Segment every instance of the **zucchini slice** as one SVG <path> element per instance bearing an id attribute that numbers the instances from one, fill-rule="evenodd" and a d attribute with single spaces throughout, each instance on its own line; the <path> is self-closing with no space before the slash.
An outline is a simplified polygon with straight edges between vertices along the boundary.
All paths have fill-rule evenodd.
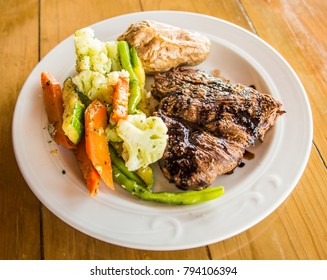
<path id="1" fill-rule="evenodd" d="M 138 176 L 146 183 L 148 189 L 151 190 L 153 186 L 154 182 L 154 173 L 152 168 L 149 164 L 149 166 L 143 167 L 135 171 Z"/>
<path id="2" fill-rule="evenodd" d="M 70 77 L 65 80 L 63 88 L 63 94 L 62 92 L 63 97 L 64 107 L 63 120 L 63 124 L 62 128 L 67 136 L 74 144 L 78 144 L 84 132 L 84 125 L 83 127 L 84 120 L 84 116 L 85 106 L 79 97 L 78 93 L 74 84 L 73 83 Z"/>

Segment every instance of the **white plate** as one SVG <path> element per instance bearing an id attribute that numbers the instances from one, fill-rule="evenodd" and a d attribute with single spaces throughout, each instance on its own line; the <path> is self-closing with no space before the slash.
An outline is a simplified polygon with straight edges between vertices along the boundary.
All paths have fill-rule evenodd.
<path id="1" fill-rule="evenodd" d="M 248 85 L 253 84 L 261 91 L 268 92 L 283 102 L 286 113 L 277 121 L 277 125 L 266 135 L 266 140 L 251 150 L 255 153 L 255 159 L 247 161 L 243 168 L 237 168 L 234 174 L 217 177 L 215 185 L 225 185 L 225 195 L 213 201 L 193 206 L 171 206 L 142 201 L 132 196 L 118 186 L 114 192 L 102 185 L 98 196 L 93 198 L 89 197 L 79 169 L 72 153 L 49 142 L 50 138 L 46 129 L 46 118 L 40 84 L 40 73 L 45 70 L 49 71 L 62 83 L 66 77 L 74 73 L 75 56 L 72 36 L 62 42 L 45 56 L 30 74 L 21 91 L 16 105 L 13 123 L 13 141 L 16 158 L 23 176 L 34 193 L 46 207 L 65 222 L 77 229 L 91 236 L 110 243 L 132 248 L 155 250 L 171 250 L 191 248 L 205 245 L 220 241 L 233 236 L 251 227 L 266 217 L 280 205 L 291 192 L 303 173 L 310 153 L 313 129 L 311 112 L 308 100 L 301 82 L 286 61 L 266 43 L 251 33 L 230 23 L 211 17 L 192 13 L 165 11 L 156 11 L 124 15 L 100 22 L 92 26 L 98 39 L 105 41 L 114 39 L 124 31 L 131 23 L 145 19 L 152 19 L 206 34 L 213 41 L 209 57 L 198 67 L 208 72 L 215 69 L 222 69 L 222 74 L 233 81 L 241 82 Z M 175 190 L 162 176 L 160 171 L 156 170 L 156 190 L 163 189 Z M 59 150 L 57 156 L 50 153 L 55 149 Z M 67 174 L 61 174 L 64 169 Z"/>

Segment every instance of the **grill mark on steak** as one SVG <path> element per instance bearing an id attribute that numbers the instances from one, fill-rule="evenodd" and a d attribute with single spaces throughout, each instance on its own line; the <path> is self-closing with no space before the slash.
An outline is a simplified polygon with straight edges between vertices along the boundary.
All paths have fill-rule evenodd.
<path id="1" fill-rule="evenodd" d="M 185 189 L 201 189 L 209 186 L 217 176 L 227 173 L 234 169 L 241 160 L 246 147 L 253 144 L 256 139 L 263 141 L 265 133 L 274 125 L 279 115 L 285 113 L 281 109 L 282 104 L 270 95 L 261 93 L 254 89 L 240 84 L 232 85 L 196 69 L 181 67 L 154 76 L 154 81 L 152 93 L 160 102 L 157 115 L 161 117 L 167 125 L 169 138 L 166 150 L 160 162 L 160 166 L 165 176 L 170 182 L 174 182 L 179 187 Z"/>

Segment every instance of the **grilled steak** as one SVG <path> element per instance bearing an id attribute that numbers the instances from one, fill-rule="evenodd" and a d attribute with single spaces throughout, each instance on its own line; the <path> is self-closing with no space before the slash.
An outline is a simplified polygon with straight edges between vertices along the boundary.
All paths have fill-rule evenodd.
<path id="1" fill-rule="evenodd" d="M 279 115 L 283 114 L 282 104 L 270 95 L 261 93 L 254 89 L 240 84 L 233 85 L 211 76 L 200 70 L 183 67 L 173 69 L 165 73 L 155 75 L 152 93 L 160 102 L 157 114 L 163 119 L 168 128 L 168 144 L 165 152 L 159 163 L 165 177 L 182 189 L 192 189 L 196 190 L 208 187 L 218 176 L 232 171 L 240 162 L 247 147 L 254 144 L 255 139 L 263 141 L 265 133 L 274 125 Z"/>
<path id="2" fill-rule="evenodd" d="M 211 134 L 201 130 L 193 130 L 188 126 L 177 120 L 169 117 L 163 114 L 159 111 L 157 115 L 161 117 L 167 125 L 169 135 L 167 148 L 164 153 L 163 157 L 160 161 L 160 166 L 165 177 L 182 189 L 200 189 L 205 188 L 212 183 L 219 174 L 223 174 L 228 170 L 234 169 L 243 155 L 244 151 L 244 147 L 236 142 L 229 141 L 222 138 L 216 137 Z"/>

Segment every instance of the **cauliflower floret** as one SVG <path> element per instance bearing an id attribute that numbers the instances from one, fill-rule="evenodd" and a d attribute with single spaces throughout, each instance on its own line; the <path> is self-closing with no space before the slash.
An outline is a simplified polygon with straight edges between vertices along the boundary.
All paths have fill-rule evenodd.
<path id="1" fill-rule="evenodd" d="M 111 60 L 111 71 L 120 71 L 122 68 L 119 57 L 118 48 L 118 42 L 116 41 L 109 41 L 104 43 L 107 49 L 107 52 L 108 56 Z"/>
<path id="2" fill-rule="evenodd" d="M 98 72 L 90 71 L 91 70 L 86 70 L 76 74 L 72 79 L 73 83 L 78 87 L 78 89 L 92 100 L 98 99 L 106 104 L 112 104 L 112 94 L 116 84 L 118 83 L 119 76 L 129 77 L 129 73 L 125 70 L 119 71 L 114 71 L 109 73 L 105 75 Z"/>
<path id="3" fill-rule="evenodd" d="M 86 70 L 96 71 L 102 74 L 110 73 L 111 67 L 111 59 L 108 58 L 108 51 L 105 43 L 95 38 L 94 32 L 91 28 L 87 27 L 79 30 L 75 32 L 74 37 L 75 50 L 77 55 L 76 62 L 76 71 L 79 72 Z"/>
<path id="4" fill-rule="evenodd" d="M 122 155 L 125 161 L 127 168 L 132 171 L 148 165 L 155 162 L 161 158 L 167 145 L 167 128 L 161 118 L 157 117 L 146 117 L 143 113 L 138 115 L 129 115 L 127 120 L 120 120 L 117 125 L 116 130 L 118 135 L 123 141 L 123 151 Z"/>

